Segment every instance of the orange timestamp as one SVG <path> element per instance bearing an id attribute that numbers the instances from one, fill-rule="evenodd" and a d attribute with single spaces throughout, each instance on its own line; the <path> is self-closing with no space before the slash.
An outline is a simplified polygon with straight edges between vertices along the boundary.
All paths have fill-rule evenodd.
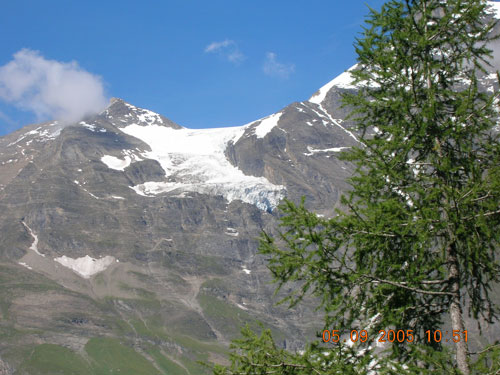
<path id="1" fill-rule="evenodd" d="M 349 340 L 354 343 L 358 341 L 362 343 L 368 342 L 393 343 L 403 343 L 405 342 L 410 343 L 415 342 L 415 337 L 414 330 L 396 330 L 391 329 L 387 330 L 379 330 L 377 337 L 371 337 L 367 330 L 351 330 L 349 336 L 343 336 L 342 338 L 339 330 L 323 330 L 322 337 L 325 343 L 333 343 L 346 342 Z M 460 331 L 460 330 L 445 331 L 439 330 L 425 330 L 424 339 L 428 343 L 435 342 L 439 343 L 452 341 L 456 343 L 462 340 L 466 342 L 468 341 L 468 334 L 467 330 Z"/>

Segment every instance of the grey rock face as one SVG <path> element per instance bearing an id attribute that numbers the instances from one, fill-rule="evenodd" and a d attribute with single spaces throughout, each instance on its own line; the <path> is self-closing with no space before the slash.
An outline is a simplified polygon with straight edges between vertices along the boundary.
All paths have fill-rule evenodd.
<path id="1" fill-rule="evenodd" d="M 306 196 L 309 206 L 318 211 L 329 211 L 337 204 L 341 192 L 348 188 L 345 180 L 352 172 L 352 165 L 338 159 L 340 152 L 354 146 L 360 146 L 355 136 L 342 126 L 342 118 L 334 119 L 330 114 L 320 109 L 318 105 L 308 102 L 292 104 L 280 111 L 281 115 L 277 124 L 265 137 L 259 138 L 254 134 L 255 128 L 259 126 L 259 122 L 252 124 L 246 129 L 245 133 L 235 144 L 228 147 L 227 152 L 229 159 L 245 173 L 264 177 L 276 184 L 282 184 L 286 186 L 288 198 L 298 201 L 301 196 Z"/>

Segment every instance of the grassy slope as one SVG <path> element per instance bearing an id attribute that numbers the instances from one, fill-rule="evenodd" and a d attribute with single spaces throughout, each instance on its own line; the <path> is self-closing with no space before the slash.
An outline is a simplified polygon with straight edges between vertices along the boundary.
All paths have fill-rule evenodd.
<path id="1" fill-rule="evenodd" d="M 155 375 L 160 373 L 148 360 L 133 349 L 122 344 L 118 340 L 110 338 L 93 338 L 86 344 L 85 349 L 91 360 L 92 373 L 96 375 L 106 375 L 118 372 L 123 375 Z"/>
<path id="2" fill-rule="evenodd" d="M 46 375 L 52 374 L 55 375 L 83 375 L 92 374 L 89 364 L 80 356 L 68 349 L 57 345 L 47 344 L 43 344 L 34 348 L 30 356 L 20 368 L 17 373 L 19 374 Z"/>
<path id="3" fill-rule="evenodd" d="M 88 374 L 92 375 L 123 374 L 159 374 L 194 375 L 209 373 L 208 369 L 196 362 L 227 356 L 227 348 L 218 343 L 203 318 L 176 301 L 160 300 L 154 292 L 121 283 L 120 287 L 130 293 L 131 298 L 106 297 L 102 299 L 91 299 L 85 295 L 73 292 L 39 274 L 6 264 L 0 264 L 0 335 L 4 345 L 2 357 L 16 366 L 16 375 L 70 375 Z M 85 300 L 88 306 L 94 306 L 92 311 L 60 311 L 57 315 L 44 317 L 50 322 L 47 327 L 21 327 L 11 309 L 17 296 L 41 296 L 48 292 L 61 296 L 68 296 L 77 300 Z M 255 327 L 255 318 L 232 305 L 218 300 L 215 296 L 202 292 L 198 299 L 206 317 L 220 327 L 224 327 L 225 336 L 231 338 L 237 336 L 241 325 L 248 322 Z M 56 333 L 97 336 L 89 340 L 82 352 L 76 352 L 54 343 L 49 337 Z M 73 317 L 88 319 L 90 329 L 102 331 L 90 333 L 84 323 L 79 325 L 70 322 Z M 132 312 L 121 316 L 116 308 L 119 301 L 130 306 Z M 48 338 L 49 344 L 33 345 L 34 340 Z M 223 284 L 222 280 L 217 279 L 208 286 Z M 169 317 L 169 324 L 165 324 L 165 315 Z"/>

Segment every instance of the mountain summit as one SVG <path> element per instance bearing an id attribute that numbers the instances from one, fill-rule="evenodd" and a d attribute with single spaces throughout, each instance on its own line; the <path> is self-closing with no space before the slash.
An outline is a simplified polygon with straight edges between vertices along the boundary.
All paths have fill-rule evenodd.
<path id="1" fill-rule="evenodd" d="M 169 127 L 175 129 L 180 129 L 180 126 L 163 116 L 146 109 L 143 109 L 132 105 L 119 98 L 111 98 L 109 107 L 104 110 L 100 117 L 104 116 L 106 120 L 116 126 L 123 126 L 125 124 L 130 123 L 141 124 L 142 126 L 149 125 L 157 125 Z"/>

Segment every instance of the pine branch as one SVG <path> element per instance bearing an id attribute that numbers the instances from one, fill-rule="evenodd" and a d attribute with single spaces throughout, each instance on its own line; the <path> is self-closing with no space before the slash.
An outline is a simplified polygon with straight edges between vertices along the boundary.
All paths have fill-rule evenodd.
<path id="1" fill-rule="evenodd" d="M 428 285 L 437 284 L 441 284 L 448 283 L 449 281 L 448 279 L 445 279 L 441 280 L 424 280 L 420 281 L 420 283 Z M 404 281 L 402 284 L 406 284 Z"/>
<path id="2" fill-rule="evenodd" d="M 406 282 L 396 282 L 388 280 L 381 279 L 374 276 L 369 275 L 365 274 L 359 274 L 359 276 L 368 279 L 383 283 L 389 284 L 395 286 L 405 289 L 417 292 L 422 294 L 435 295 L 448 295 L 453 296 L 453 293 L 438 291 L 429 291 L 418 288 L 408 286 Z M 445 279 L 443 280 L 425 280 L 421 281 L 422 284 L 431 285 L 440 284 L 444 284 L 450 281 Z M 347 270 L 355 274 L 358 274 L 358 272 L 350 267 L 348 265 L 344 264 Z"/>
<path id="3" fill-rule="evenodd" d="M 489 190 L 485 196 L 477 198 L 472 200 L 473 202 L 483 200 L 487 198 L 493 196 L 489 193 L 491 193 Z"/>
<path id="4" fill-rule="evenodd" d="M 490 346 L 483 350 L 478 352 L 469 352 L 469 354 L 474 355 L 478 355 L 483 354 L 487 352 L 496 348 L 500 348 L 500 344 L 496 344 L 491 346 Z"/>
<path id="5" fill-rule="evenodd" d="M 485 213 L 467 217 L 462 220 L 468 220 L 476 218 L 481 217 L 491 216 L 496 214 L 500 214 L 500 208 L 499 210 L 493 211 L 489 211 Z"/>
<path id="6" fill-rule="evenodd" d="M 473 189 L 470 190 L 465 194 L 458 199 L 458 201 L 460 201 L 464 199 L 466 197 L 473 192 Z"/>
<path id="7" fill-rule="evenodd" d="M 431 295 L 445 295 L 452 296 L 456 295 L 454 293 L 438 291 L 430 291 L 412 287 L 405 285 L 406 283 L 395 282 L 378 278 L 374 276 L 363 274 L 362 273 L 361 277 L 368 278 L 372 280 L 391 285 L 412 291 L 417 293 Z"/>
<path id="8" fill-rule="evenodd" d="M 376 233 L 361 230 L 350 232 L 353 233 L 365 234 L 369 235 L 385 237 L 392 237 L 390 238 L 396 237 L 396 235 L 385 233 Z"/>

